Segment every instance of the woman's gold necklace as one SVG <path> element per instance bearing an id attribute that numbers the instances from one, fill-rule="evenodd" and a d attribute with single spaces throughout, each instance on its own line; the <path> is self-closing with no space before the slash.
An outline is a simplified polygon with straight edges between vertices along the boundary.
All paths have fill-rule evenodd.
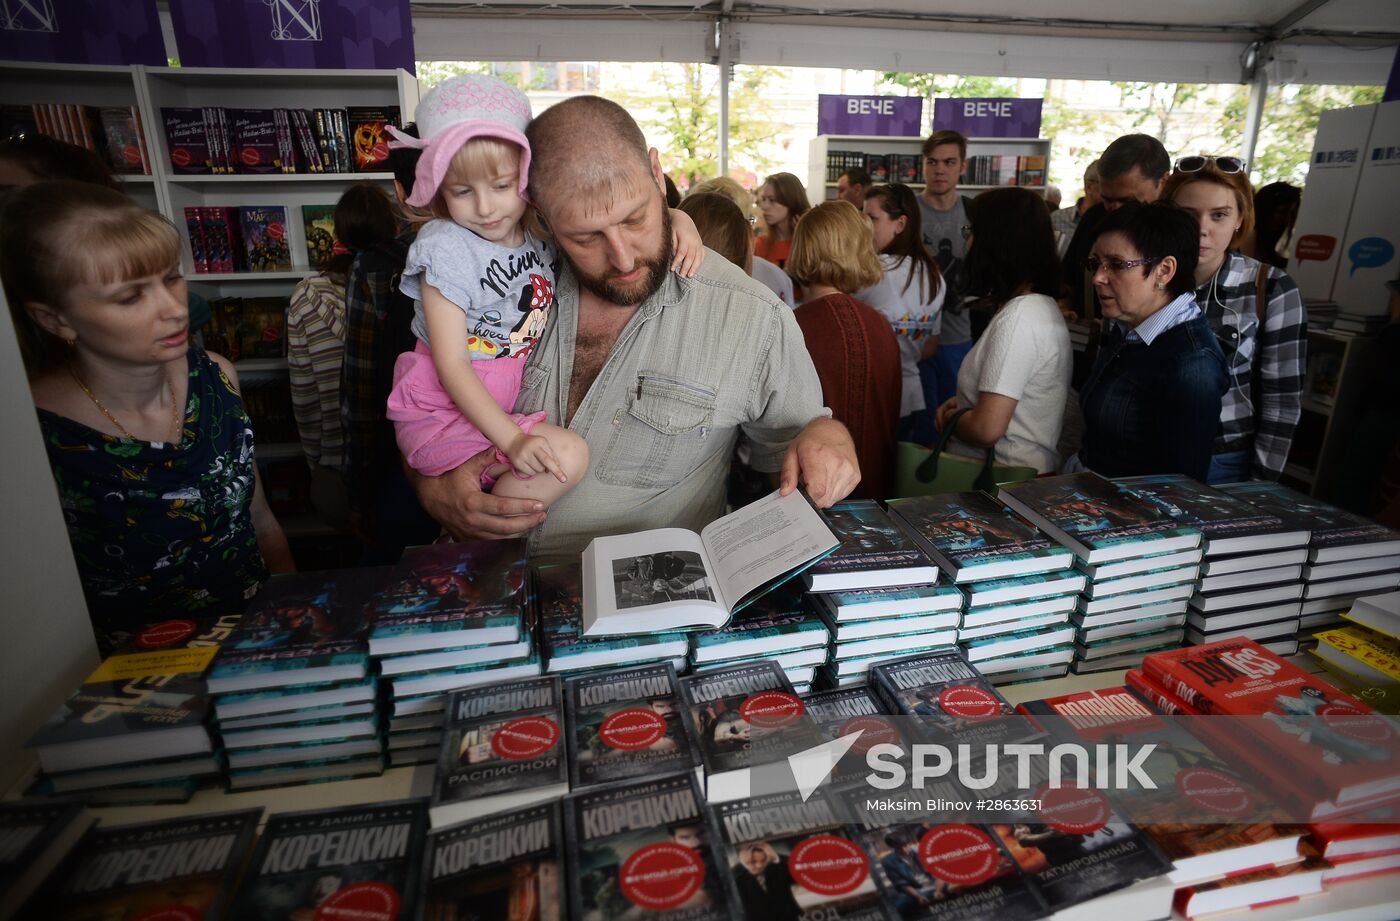
<path id="1" fill-rule="evenodd" d="M 132 440 L 139 440 L 108 410 L 81 378 L 72 363 L 68 363 L 67 367 L 75 382 L 96 407 L 118 430 L 126 438 Z M 183 422 L 181 408 L 176 397 L 173 381 L 168 381 L 169 393 L 172 401 L 173 411 L 173 417 L 172 421 L 175 437 L 171 444 L 178 445 L 183 439 Z"/>

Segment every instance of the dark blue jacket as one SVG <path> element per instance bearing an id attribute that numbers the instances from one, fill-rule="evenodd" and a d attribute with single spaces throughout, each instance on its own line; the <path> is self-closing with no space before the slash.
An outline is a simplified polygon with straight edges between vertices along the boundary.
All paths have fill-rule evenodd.
<path id="1" fill-rule="evenodd" d="M 1079 397 L 1086 425 L 1079 459 L 1089 468 L 1107 477 L 1176 473 L 1205 481 L 1220 418 L 1222 397 L 1229 384 L 1224 355 L 1204 315 L 1159 333 L 1151 345 L 1110 335 L 1105 341 Z"/>

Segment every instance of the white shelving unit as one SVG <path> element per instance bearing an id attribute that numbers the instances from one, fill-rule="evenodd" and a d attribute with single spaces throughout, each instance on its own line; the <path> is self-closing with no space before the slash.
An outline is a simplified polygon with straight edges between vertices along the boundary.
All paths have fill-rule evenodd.
<path id="1" fill-rule="evenodd" d="M 0 105 L 29 105 L 37 103 L 51 103 L 102 106 L 141 106 L 140 67 L 0 62 Z M 153 174 L 149 175 L 120 174 L 131 197 L 148 208 L 159 208 L 156 156 L 151 152 Z M 149 122 L 145 110 L 141 109 L 142 123 L 147 132 L 148 150 L 150 150 Z"/>
<path id="2" fill-rule="evenodd" d="M 191 289 L 211 301 L 228 296 L 286 296 L 297 282 L 316 270 L 308 263 L 302 205 L 334 204 L 350 185 L 371 180 L 392 193 L 392 172 L 293 174 L 186 175 L 172 172 L 161 109 L 171 107 L 286 108 L 342 108 L 348 106 L 398 106 L 404 119 L 411 119 L 419 98 L 417 79 L 403 70 L 360 70 L 252 69 L 91 66 L 0 63 L 0 104 L 67 103 L 101 106 L 135 106 L 139 111 L 152 168 L 150 176 L 123 175 L 130 196 L 143 205 L 161 212 L 181 230 L 184 269 Z M 277 205 L 286 208 L 291 271 L 271 272 L 195 273 L 183 216 L 187 206 Z M 286 359 L 250 359 L 235 363 L 240 376 L 263 378 L 287 375 Z M 259 442 L 257 455 L 259 464 L 302 457 L 300 443 Z M 304 535 L 330 532 L 311 516 L 296 516 L 287 532 Z"/>
<path id="3" fill-rule="evenodd" d="M 809 199 L 813 203 L 836 198 L 837 182 L 826 178 L 827 153 L 831 150 L 859 151 L 868 154 L 898 154 L 919 156 L 925 137 L 846 136 L 842 135 L 818 135 L 809 144 L 809 173 L 806 187 Z M 984 155 L 1045 156 L 1048 176 L 1051 141 L 1042 138 L 968 138 L 968 157 Z M 971 195 L 1001 186 L 969 185 L 959 184 L 959 191 Z M 917 191 L 922 190 L 922 165 L 920 161 L 919 181 L 906 183 Z M 1041 194 L 1045 191 L 1043 185 L 1027 187 Z"/>
<path id="4" fill-rule="evenodd" d="M 1339 335 L 1323 330 L 1309 330 L 1308 336 L 1309 375 L 1305 378 L 1301 417 L 1283 474 L 1284 481 L 1322 499 L 1329 499 L 1336 468 L 1346 451 L 1345 438 L 1352 428 L 1355 406 L 1361 394 L 1360 382 L 1372 337 Z M 1328 367 L 1326 383 L 1321 380 L 1324 361 Z"/>

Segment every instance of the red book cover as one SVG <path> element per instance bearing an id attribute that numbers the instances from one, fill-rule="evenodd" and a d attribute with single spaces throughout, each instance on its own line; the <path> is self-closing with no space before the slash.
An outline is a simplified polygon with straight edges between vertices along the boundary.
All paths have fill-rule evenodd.
<path id="1" fill-rule="evenodd" d="M 1156 682 L 1146 677 L 1140 669 L 1131 669 L 1125 675 L 1125 682 L 1128 687 L 1144 699 L 1152 706 L 1166 715 L 1193 715 L 1199 713 Z"/>
<path id="2" fill-rule="evenodd" d="M 1400 850 L 1400 824 L 1390 823 L 1318 823 L 1311 826 L 1310 837 L 1320 852 L 1329 859 L 1375 855 Z"/>
<path id="3" fill-rule="evenodd" d="M 1297 861 L 1300 826 L 1279 824 L 1283 816 L 1253 784 L 1248 774 L 1220 757 L 1180 721 L 1165 718 L 1126 687 L 1120 686 L 1029 701 L 1017 708 L 1030 716 L 1060 716 L 1074 732 L 1091 744 L 1156 746 L 1141 766 L 1156 785 L 1156 789 L 1133 791 L 1132 818 L 1175 864 L 1168 878 L 1178 887 L 1245 871 Z"/>
<path id="4" fill-rule="evenodd" d="M 1393 730 L 1366 705 L 1321 678 L 1287 662 L 1252 640 L 1237 637 L 1203 645 L 1151 654 L 1143 658 L 1143 674 L 1201 713 L 1260 718 L 1230 728 L 1239 748 L 1305 802 L 1325 799 L 1339 806 L 1400 795 L 1400 772 L 1396 766 L 1397 739 Z M 1243 728 L 1250 738 L 1239 739 Z"/>

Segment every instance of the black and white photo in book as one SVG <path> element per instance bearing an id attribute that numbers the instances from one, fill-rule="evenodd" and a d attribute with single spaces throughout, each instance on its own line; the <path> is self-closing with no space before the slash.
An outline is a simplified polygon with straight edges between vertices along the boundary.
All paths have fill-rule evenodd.
<path id="1" fill-rule="evenodd" d="M 715 601 L 704 563 L 698 553 L 681 550 L 672 550 L 612 560 L 615 596 L 618 609 L 684 600 Z"/>
<path id="2" fill-rule="evenodd" d="M 665 528 L 594 538 L 585 549 L 582 560 L 582 635 L 589 638 L 653 633 L 657 631 L 716 629 L 728 623 L 731 615 L 836 550 L 840 542 L 808 497 L 798 489 L 785 496 L 776 491 L 709 523 L 699 533 L 679 528 Z"/>

